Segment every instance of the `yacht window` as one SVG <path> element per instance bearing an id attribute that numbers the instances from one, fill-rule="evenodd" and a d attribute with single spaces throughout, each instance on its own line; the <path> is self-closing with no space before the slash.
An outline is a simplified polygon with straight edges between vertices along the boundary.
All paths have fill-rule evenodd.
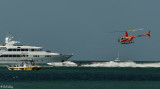
<path id="1" fill-rule="evenodd" d="M 8 51 L 12 51 L 12 49 L 8 49 Z"/>
<path id="2" fill-rule="evenodd" d="M 17 49 L 17 51 L 20 51 L 20 49 Z"/>
<path id="3" fill-rule="evenodd" d="M 16 49 L 11 49 L 14 51 L 16 51 Z"/>
<path id="4" fill-rule="evenodd" d="M 51 57 L 51 55 L 45 55 L 45 57 Z"/>
<path id="5" fill-rule="evenodd" d="M 1 47 L 2 50 L 7 50 L 6 47 Z"/>
<path id="6" fill-rule="evenodd" d="M 34 51 L 34 49 L 31 49 L 31 51 Z"/>
<path id="7" fill-rule="evenodd" d="M 25 57 L 25 55 L 21 55 L 21 57 Z"/>
<path id="8" fill-rule="evenodd" d="M 28 49 L 24 49 L 24 51 L 28 51 Z"/>
<path id="9" fill-rule="evenodd" d="M 16 57 L 16 55 L 13 55 L 13 57 Z"/>
<path id="10" fill-rule="evenodd" d="M 17 57 L 20 57 L 20 55 L 17 55 Z"/>
<path id="11" fill-rule="evenodd" d="M 8 57 L 8 55 L 3 55 L 3 57 Z"/>
<path id="12" fill-rule="evenodd" d="M 39 57 L 39 55 L 33 55 L 33 57 Z"/>
<path id="13" fill-rule="evenodd" d="M 24 49 L 21 49 L 21 51 L 24 51 Z"/>
<path id="14" fill-rule="evenodd" d="M 12 55 L 9 55 L 9 57 L 12 57 Z M 6 56 L 8 56 L 7 54 Z"/>

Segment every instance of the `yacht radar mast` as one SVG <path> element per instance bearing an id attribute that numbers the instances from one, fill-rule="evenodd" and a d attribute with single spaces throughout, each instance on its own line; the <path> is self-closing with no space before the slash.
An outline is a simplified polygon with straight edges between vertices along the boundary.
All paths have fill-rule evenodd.
<path id="1" fill-rule="evenodd" d="M 12 37 L 10 33 L 9 34 L 5 39 L 5 45 L 8 46 L 12 46 L 17 43 L 21 43 L 18 41 L 13 41 L 11 40 L 15 37 Z"/>

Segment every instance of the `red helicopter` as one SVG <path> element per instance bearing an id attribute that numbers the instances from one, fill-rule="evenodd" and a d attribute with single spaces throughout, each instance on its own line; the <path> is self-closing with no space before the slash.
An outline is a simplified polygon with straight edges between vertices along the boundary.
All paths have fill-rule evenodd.
<path id="1" fill-rule="evenodd" d="M 148 35 L 150 38 L 150 29 L 148 33 L 148 34 L 137 35 L 133 36 L 128 36 L 128 32 L 131 31 L 142 30 L 144 29 L 138 29 L 134 30 L 129 30 L 125 31 L 125 36 L 120 37 L 118 41 L 119 43 L 123 44 L 127 44 L 134 43 L 132 42 L 133 38 L 138 37 L 144 36 Z"/>

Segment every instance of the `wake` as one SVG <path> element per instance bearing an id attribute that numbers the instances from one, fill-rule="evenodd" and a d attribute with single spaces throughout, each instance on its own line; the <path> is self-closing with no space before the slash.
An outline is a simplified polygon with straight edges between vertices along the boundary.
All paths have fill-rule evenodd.
<path id="1" fill-rule="evenodd" d="M 134 68 L 138 67 L 147 68 L 151 67 L 158 68 L 160 67 L 160 62 L 152 63 L 137 63 L 132 61 L 122 62 L 108 61 L 110 62 L 94 62 L 91 64 L 82 64 L 79 66 L 79 65 L 75 63 L 70 61 L 65 61 L 67 62 L 58 62 L 48 63 L 47 62 L 48 66 L 42 66 L 45 67 L 54 67 L 52 66 L 59 67 L 77 67 L 75 66 L 81 67 L 134 67 Z"/>
<path id="2" fill-rule="evenodd" d="M 84 67 L 141 67 L 145 68 L 146 66 L 146 68 L 149 67 L 156 67 L 156 68 L 160 67 L 160 62 L 154 63 L 138 63 L 130 61 L 128 62 L 120 62 L 108 61 L 110 62 L 105 62 L 97 63 L 99 62 L 92 64 L 81 65 Z"/>

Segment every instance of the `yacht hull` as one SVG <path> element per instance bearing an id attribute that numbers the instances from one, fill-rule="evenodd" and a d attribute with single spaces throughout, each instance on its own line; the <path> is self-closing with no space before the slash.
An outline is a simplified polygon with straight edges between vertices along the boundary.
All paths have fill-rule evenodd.
<path id="1" fill-rule="evenodd" d="M 62 55 L 55 55 L 57 56 L 53 56 L 49 58 L 41 57 L 37 58 L 33 57 L 23 58 L 0 58 L 0 65 L 8 65 L 19 64 L 23 62 L 23 61 L 30 60 L 34 60 L 35 62 L 35 64 L 42 65 L 40 64 L 44 65 L 51 62 L 61 62 L 66 61 L 71 57 L 74 55 L 66 55 L 60 56 Z"/>

